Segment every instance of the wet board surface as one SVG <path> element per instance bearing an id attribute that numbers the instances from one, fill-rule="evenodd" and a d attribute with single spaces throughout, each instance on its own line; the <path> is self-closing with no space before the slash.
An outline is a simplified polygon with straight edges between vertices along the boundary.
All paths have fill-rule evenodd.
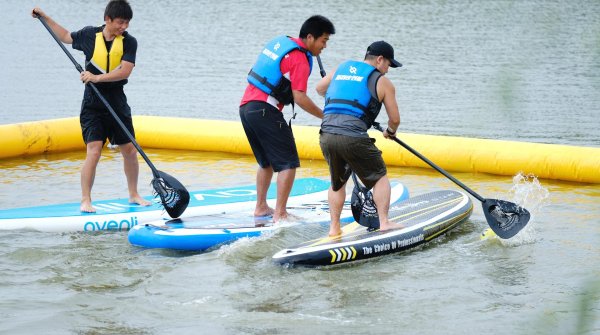
<path id="1" fill-rule="evenodd" d="M 244 237 L 254 237 L 272 233 L 279 228 L 297 224 L 316 223 L 329 224 L 330 219 L 327 201 L 327 191 L 313 194 L 309 197 L 288 200 L 288 212 L 296 217 L 280 225 L 274 224 L 271 217 L 253 217 L 252 212 L 242 211 L 212 215 L 206 215 L 167 221 L 161 220 L 150 222 L 144 225 L 138 225 L 130 230 L 128 236 L 129 242 L 134 245 L 147 248 L 161 248 L 194 251 L 202 251 L 225 243 L 229 243 Z M 393 185 L 391 200 L 395 203 L 409 198 L 408 190 L 400 183 Z M 349 199 L 352 193 L 348 191 L 348 197 L 342 213 L 342 222 L 347 223 L 353 222 Z"/>
<path id="2" fill-rule="evenodd" d="M 51 232 L 102 231 L 129 230 L 134 226 L 150 221 L 169 217 L 159 202 L 149 195 L 146 199 L 154 202 L 151 206 L 143 206 L 132 204 L 125 198 L 98 201 L 94 201 L 93 206 L 97 209 L 96 213 L 81 213 L 79 203 L 70 203 L 0 210 L 0 230 L 11 230 L 22 229 Z M 256 200 L 256 185 L 243 185 L 245 186 L 210 189 L 190 192 L 190 202 L 182 217 L 206 214 L 214 214 L 235 209 L 240 210 L 253 208 Z M 290 195 L 290 199 L 302 198 L 304 202 L 307 195 L 328 191 L 329 181 L 313 178 L 302 178 L 295 181 Z M 274 200 L 276 196 L 276 185 L 272 184 L 267 195 L 267 200 Z"/>
<path id="3" fill-rule="evenodd" d="M 389 217 L 391 221 L 403 224 L 407 228 L 385 231 L 371 231 L 355 222 L 344 226 L 342 235 L 337 237 L 326 237 L 305 242 L 294 247 L 282 250 L 273 256 L 273 261 L 280 264 L 301 265 L 314 266 L 339 264 L 368 259 L 409 249 L 431 241 L 464 222 L 471 214 L 473 207 L 471 200 L 466 194 L 456 191 L 437 191 L 416 196 L 401 202 L 390 207 Z"/>

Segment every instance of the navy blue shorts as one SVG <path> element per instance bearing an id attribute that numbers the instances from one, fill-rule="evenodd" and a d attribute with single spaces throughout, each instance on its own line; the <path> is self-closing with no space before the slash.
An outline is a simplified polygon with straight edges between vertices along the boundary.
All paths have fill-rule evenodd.
<path id="1" fill-rule="evenodd" d="M 111 114 L 103 103 L 91 89 L 86 88 L 82 104 L 80 115 L 80 123 L 85 144 L 95 141 L 100 141 L 104 144 L 107 139 L 114 145 L 120 145 L 129 143 L 131 141 Z M 102 96 L 106 99 L 130 133 L 135 137 L 131 114 L 131 109 L 127 103 L 127 99 L 122 88 L 105 91 L 101 91 Z"/>
<path id="2" fill-rule="evenodd" d="M 283 113 L 273 106 L 265 102 L 255 101 L 251 101 L 239 107 L 239 112 L 243 127 L 255 157 L 259 165 L 263 168 L 272 167 L 275 172 L 279 172 L 285 170 L 299 167 L 300 163 L 294 137 L 290 127 L 283 117 Z"/>

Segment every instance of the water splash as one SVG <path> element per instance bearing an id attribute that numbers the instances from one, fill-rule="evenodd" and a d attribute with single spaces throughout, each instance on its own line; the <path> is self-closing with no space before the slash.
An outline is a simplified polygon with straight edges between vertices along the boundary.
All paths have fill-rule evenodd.
<path id="1" fill-rule="evenodd" d="M 531 174 L 524 174 L 520 172 L 513 177 L 513 185 L 509 191 L 510 195 L 510 200 L 518 205 L 527 209 L 531 214 L 530 222 L 516 235 L 512 238 L 501 241 L 503 245 L 513 246 L 518 245 L 535 242 L 536 238 L 536 216 L 544 206 L 549 196 L 549 190 L 543 187 L 537 177 Z"/>
<path id="2" fill-rule="evenodd" d="M 546 203 L 549 196 L 549 192 L 546 188 L 542 186 L 538 179 L 534 175 L 530 174 L 525 175 L 520 173 L 513 177 L 513 185 L 509 192 L 511 193 L 513 201 L 520 205 L 525 206 L 533 213 L 539 211 Z"/>
<path id="3" fill-rule="evenodd" d="M 515 246 L 535 242 L 536 238 L 536 216 L 543 208 L 549 197 L 549 192 L 546 188 L 542 186 L 540 182 L 534 174 L 524 174 L 520 172 L 513 177 L 513 185 L 509 191 L 509 201 L 513 202 L 520 206 L 525 208 L 530 212 L 531 216 L 529 223 L 516 235 L 509 239 L 501 239 L 496 236 L 490 228 L 482 233 L 482 239 L 488 239 L 492 238 L 499 241 L 506 246 Z"/>

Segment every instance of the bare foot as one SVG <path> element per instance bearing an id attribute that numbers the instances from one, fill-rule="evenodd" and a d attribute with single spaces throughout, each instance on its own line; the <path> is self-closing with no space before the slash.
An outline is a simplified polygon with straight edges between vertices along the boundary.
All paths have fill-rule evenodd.
<path id="1" fill-rule="evenodd" d="M 400 229 L 406 228 L 407 227 L 401 224 L 391 223 L 389 223 L 385 225 L 380 225 L 380 231 L 384 231 Z"/>
<path id="2" fill-rule="evenodd" d="M 254 214 L 255 217 L 272 216 L 274 213 L 274 209 L 270 208 L 271 207 L 267 207 L 265 208 L 256 208 Z"/>
<path id="3" fill-rule="evenodd" d="M 342 235 L 342 230 L 330 230 L 328 236 L 333 238 L 334 237 L 338 237 Z"/>
<path id="4" fill-rule="evenodd" d="M 275 223 L 279 223 L 281 221 L 287 221 L 288 217 L 288 213 L 287 212 L 285 213 L 274 213 L 273 216 L 273 220 Z"/>
<path id="5" fill-rule="evenodd" d="M 274 213 L 273 216 L 273 220 L 275 223 L 284 222 L 296 222 L 301 220 L 301 217 L 286 212 L 281 214 Z"/>
<path id="6" fill-rule="evenodd" d="M 80 211 L 86 213 L 95 213 L 96 211 L 96 210 L 92 205 L 90 200 L 82 200 L 80 207 Z"/>
<path id="7" fill-rule="evenodd" d="M 129 201 L 130 203 L 134 203 L 143 206 L 149 206 L 152 204 L 151 202 L 146 200 L 140 196 L 138 194 L 137 196 L 131 197 L 130 197 Z"/>
<path id="8" fill-rule="evenodd" d="M 329 232 L 328 236 L 331 237 L 337 237 L 342 235 L 342 231 L 341 226 L 339 221 L 340 220 L 330 221 Z"/>

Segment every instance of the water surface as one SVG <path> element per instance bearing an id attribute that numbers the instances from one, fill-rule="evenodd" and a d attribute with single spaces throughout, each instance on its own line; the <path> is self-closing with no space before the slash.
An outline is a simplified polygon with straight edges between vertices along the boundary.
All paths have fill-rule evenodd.
<path id="1" fill-rule="evenodd" d="M 473 215 L 463 226 L 434 242 L 415 250 L 349 266 L 326 269 L 283 268 L 272 264 L 269 258 L 278 250 L 324 234 L 326 227 L 301 226 L 284 230 L 269 238 L 243 240 L 212 252 L 199 254 L 135 248 L 128 244 L 125 232 L 94 234 L 58 234 L 23 231 L 0 231 L 0 333 L 13 334 L 198 334 L 365 334 L 376 333 L 445 334 L 600 334 L 600 272 L 600 186 L 531 179 L 525 181 L 481 174 L 452 173 L 456 177 L 485 197 L 524 201 L 533 214 L 527 230 L 507 242 L 479 239 L 487 224 L 476 199 Z M 237 120 L 237 107 L 245 85 L 245 75 L 265 41 L 279 34 L 297 35 L 301 23 L 315 12 L 329 17 L 338 29 L 321 58 L 328 72 L 346 58 L 360 59 L 369 43 L 382 38 L 394 45 L 403 67 L 387 74 L 395 84 L 402 117 L 401 132 L 554 143 L 599 147 L 600 88 L 600 3 L 596 1 L 305 1 L 302 6 L 266 1 L 182 1 L 133 1 L 134 15 L 129 31 L 140 42 L 136 67 L 126 90 L 134 114 Z M 5 49 L 0 54 L 0 124 L 77 116 L 83 90 L 73 66 L 38 21 L 27 15 L 33 3 L 5 2 L 0 4 L 0 18 L 4 23 L 0 40 Z M 79 152 L 0 160 L 0 208 L 79 201 L 79 170 L 85 153 Z M 225 154 L 147 149 L 147 153 L 156 166 L 173 175 L 192 190 L 254 183 L 256 164 L 252 158 Z M 42 1 L 36 2 L 69 30 L 101 22 L 105 1 Z M 125 196 L 126 190 L 119 152 L 107 149 L 100 163 L 93 192 L 96 200 Z M 433 170 L 391 167 L 390 179 L 404 183 L 413 194 L 458 187 Z M 297 177 L 328 177 L 324 161 L 303 161 Z M 140 193 L 150 194 L 151 172 L 142 162 L 140 174 Z M 319 76 L 315 68 L 309 83 L 309 95 L 321 105 L 324 101 L 312 91 Z M 319 121 L 300 111 L 297 124 L 318 125 Z"/>

